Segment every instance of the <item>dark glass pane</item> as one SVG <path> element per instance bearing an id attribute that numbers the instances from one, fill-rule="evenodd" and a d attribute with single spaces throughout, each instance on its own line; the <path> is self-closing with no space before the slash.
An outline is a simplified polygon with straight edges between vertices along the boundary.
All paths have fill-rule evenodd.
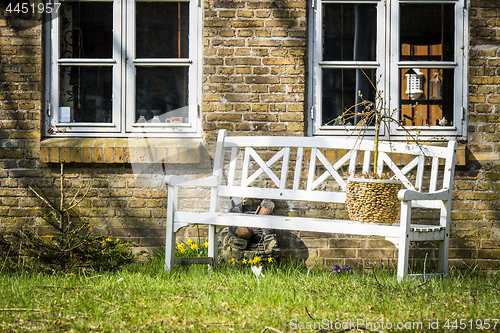
<path id="1" fill-rule="evenodd" d="M 159 122 L 165 123 L 175 122 L 187 122 L 188 112 L 188 67 L 179 66 L 171 67 L 162 66 L 158 67 L 151 66 L 143 67 L 136 67 L 136 122 L 144 122 L 144 120 L 151 122 L 158 122 L 158 120 L 153 118 L 158 115 Z"/>
<path id="2" fill-rule="evenodd" d="M 400 61 L 454 61 L 454 34 L 455 26 L 454 22 L 455 14 L 455 4 L 400 4 Z"/>
<path id="3" fill-rule="evenodd" d="M 60 17 L 60 58 L 112 58 L 113 34 L 113 2 L 79 2 L 63 2 L 60 9 L 62 14 Z"/>
<path id="4" fill-rule="evenodd" d="M 60 66 L 60 107 L 59 111 L 60 117 L 60 122 L 69 122 L 112 123 L 112 67 L 88 66 Z"/>
<path id="5" fill-rule="evenodd" d="M 377 10 L 375 4 L 323 4 L 323 60 L 328 61 L 376 61 Z"/>
<path id="6" fill-rule="evenodd" d="M 189 2 L 136 2 L 136 58 L 185 58 L 189 57 L 189 44 Z"/>
<path id="7" fill-rule="evenodd" d="M 358 123 L 360 119 L 356 117 L 356 113 L 362 112 L 362 107 L 353 108 L 344 118 L 344 124 L 335 119 L 340 116 L 348 109 L 361 101 L 360 92 L 364 100 L 374 100 L 375 90 L 371 82 L 376 83 L 376 70 L 372 69 L 323 69 L 322 80 L 322 125 L 354 125 Z"/>
<path id="8" fill-rule="evenodd" d="M 454 90 L 454 69 L 418 69 L 402 68 L 400 71 L 400 94 L 401 98 L 400 103 L 400 118 L 405 126 L 453 126 L 454 122 L 453 112 Z"/>

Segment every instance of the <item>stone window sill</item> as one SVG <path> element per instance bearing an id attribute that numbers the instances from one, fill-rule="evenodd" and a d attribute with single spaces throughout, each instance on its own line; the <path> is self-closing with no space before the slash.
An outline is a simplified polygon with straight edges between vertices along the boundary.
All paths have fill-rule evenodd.
<path id="1" fill-rule="evenodd" d="M 151 139 L 137 138 L 49 138 L 41 141 L 41 160 L 45 163 L 56 163 L 63 162 L 68 163 L 72 162 L 77 163 L 167 163 L 188 164 L 193 163 L 197 164 L 209 161 L 209 155 L 207 149 L 203 144 L 201 139 L 180 139 L 158 138 Z"/>

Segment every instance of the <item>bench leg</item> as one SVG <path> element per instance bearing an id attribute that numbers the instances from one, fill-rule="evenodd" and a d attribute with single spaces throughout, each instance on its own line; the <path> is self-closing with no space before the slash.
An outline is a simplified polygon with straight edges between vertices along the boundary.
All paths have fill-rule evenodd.
<path id="1" fill-rule="evenodd" d="M 448 271 L 448 256 L 449 240 L 449 236 L 448 232 L 446 232 L 444 240 L 440 241 L 439 240 L 438 247 L 438 271 L 444 275 L 445 276 L 447 275 Z"/>
<path id="2" fill-rule="evenodd" d="M 411 216 L 411 202 L 406 201 L 402 201 L 401 206 L 400 232 L 398 261 L 397 276 L 398 280 L 403 279 L 408 273 L 409 247 L 409 232 Z"/>
<path id="3" fill-rule="evenodd" d="M 449 234 L 450 230 L 449 225 L 449 217 L 451 209 L 451 200 L 447 201 L 444 201 L 441 210 L 440 225 L 445 227 L 445 232 L 444 239 L 438 242 L 438 271 L 446 276 L 448 272 L 448 260 L 449 238 Z"/>
<path id="4" fill-rule="evenodd" d="M 176 205 L 177 195 L 177 187 L 168 186 L 167 203 L 167 208 L 166 231 L 165 254 L 165 271 L 170 271 L 174 268 L 176 241 L 176 235 L 173 229 L 173 221 L 174 209 Z"/>
<path id="5" fill-rule="evenodd" d="M 213 268 L 215 268 L 217 264 L 218 258 L 218 235 L 216 231 L 216 227 L 212 225 L 209 225 L 208 236 L 208 257 L 212 258 L 212 264 Z"/>
<path id="6" fill-rule="evenodd" d="M 173 231 L 172 225 L 167 225 L 166 235 L 165 254 L 165 271 L 169 271 L 173 270 L 175 265 L 174 261 L 175 259 L 176 239 L 176 235 Z"/>

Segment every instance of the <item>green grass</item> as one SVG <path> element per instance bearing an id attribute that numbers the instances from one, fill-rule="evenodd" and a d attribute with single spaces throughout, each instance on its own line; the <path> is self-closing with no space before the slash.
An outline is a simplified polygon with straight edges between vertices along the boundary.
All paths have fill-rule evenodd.
<path id="1" fill-rule="evenodd" d="M 394 271 L 359 272 L 336 275 L 317 269 L 311 269 L 298 265 L 266 266 L 263 270 L 264 277 L 257 280 L 248 266 L 222 265 L 213 272 L 202 266 L 180 267 L 172 273 L 164 273 L 159 259 L 146 264 L 133 264 L 118 272 L 90 275 L 81 274 L 71 275 L 20 274 L 0 273 L 0 332 L 7 332 L 182 332 L 287 332 L 291 331 L 312 332 L 339 332 L 353 327 L 356 322 L 375 331 L 397 331 L 396 323 L 406 324 L 405 332 L 421 331 L 444 332 L 447 319 L 451 331 L 456 318 L 455 326 L 460 329 L 460 319 L 468 327 L 461 332 L 474 331 L 477 324 L 486 324 L 485 319 L 489 319 L 490 331 L 500 331 L 500 322 L 495 325 L 494 319 L 500 318 L 500 274 L 487 274 L 483 272 L 451 272 L 447 279 L 397 281 Z M 439 329 L 429 331 L 429 325 L 437 324 Z M 387 321 L 394 326 L 387 330 Z M 384 320 L 384 330 L 379 324 Z"/>

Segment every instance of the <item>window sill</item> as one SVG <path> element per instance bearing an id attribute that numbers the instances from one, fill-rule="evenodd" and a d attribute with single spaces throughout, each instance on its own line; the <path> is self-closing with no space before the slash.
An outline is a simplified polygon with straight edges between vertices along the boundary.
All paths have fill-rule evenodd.
<path id="1" fill-rule="evenodd" d="M 207 149 L 203 144 L 201 139 L 182 139 L 160 138 L 147 139 L 141 138 L 50 138 L 41 141 L 41 161 L 45 163 L 57 163 L 61 162 L 68 163 L 138 163 L 197 164 L 209 161 L 209 155 Z"/>

